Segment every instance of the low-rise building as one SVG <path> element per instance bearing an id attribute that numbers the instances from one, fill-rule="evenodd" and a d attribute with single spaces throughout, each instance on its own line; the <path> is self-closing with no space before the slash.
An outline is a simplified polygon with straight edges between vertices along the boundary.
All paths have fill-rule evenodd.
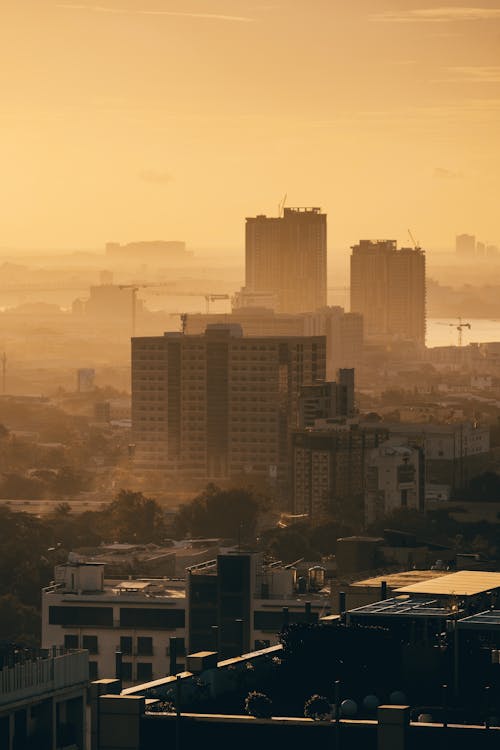
<path id="1" fill-rule="evenodd" d="M 75 651 L 67 652 L 63 649 L 53 649 L 36 653 L 11 650 L 0 669 L 0 749 L 5 750 L 47 750 L 67 748 L 86 750 L 86 693 L 89 679 L 88 656 L 86 651 Z"/>

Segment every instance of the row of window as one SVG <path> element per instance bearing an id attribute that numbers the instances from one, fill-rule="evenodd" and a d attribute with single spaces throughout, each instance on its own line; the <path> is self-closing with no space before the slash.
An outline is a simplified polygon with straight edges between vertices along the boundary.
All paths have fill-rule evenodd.
<path id="1" fill-rule="evenodd" d="M 130 656 L 152 656 L 154 652 L 153 647 L 153 638 L 149 636 L 136 636 L 134 650 L 134 636 L 120 636 L 119 649 L 123 655 Z M 88 650 L 90 655 L 94 655 L 99 653 L 99 637 L 96 635 L 82 635 L 81 637 L 77 634 L 65 634 L 64 639 L 64 647 L 67 649 L 76 649 L 80 648 Z M 184 638 L 177 637 L 177 651 L 178 655 L 185 655 L 185 643 Z M 169 651 L 167 646 L 166 652 Z"/>

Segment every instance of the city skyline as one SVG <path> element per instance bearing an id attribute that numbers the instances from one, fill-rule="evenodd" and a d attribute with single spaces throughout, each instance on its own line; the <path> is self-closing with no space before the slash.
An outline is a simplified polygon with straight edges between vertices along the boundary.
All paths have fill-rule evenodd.
<path id="1" fill-rule="evenodd" d="M 355 237 L 397 236 L 403 241 L 409 225 L 426 248 L 451 248 L 455 233 L 474 232 L 489 242 L 498 243 L 494 197 L 499 187 L 498 151 L 499 73 L 498 36 L 500 9 L 490 0 L 473 7 L 466 3 L 439 6 L 414 0 L 390 0 L 376 7 L 363 0 L 348 5 L 317 0 L 312 7 L 298 1 L 260 5 L 244 0 L 212 2 L 193 0 L 180 6 L 171 0 L 107 0 L 102 2 L 4 1 L 2 33 L 2 99 L 0 122 L 5 189 L 0 247 L 102 247 L 105 241 L 163 237 L 185 239 L 190 246 L 230 248 L 243 245 L 241 216 L 263 213 L 273 216 L 286 191 L 291 205 L 319 205 L 330 217 L 330 247 L 348 247 Z"/>

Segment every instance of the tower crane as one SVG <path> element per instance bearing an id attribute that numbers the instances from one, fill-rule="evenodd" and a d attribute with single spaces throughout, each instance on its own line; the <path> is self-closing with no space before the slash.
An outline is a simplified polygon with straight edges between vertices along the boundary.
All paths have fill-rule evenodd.
<path id="1" fill-rule="evenodd" d="M 463 322 L 461 316 L 458 319 L 458 324 L 452 323 L 438 322 L 439 325 L 443 325 L 456 328 L 458 332 L 458 346 L 462 348 L 463 340 L 463 330 L 467 328 L 467 329 L 471 330 L 471 323 L 467 322 Z"/>
<path id="2" fill-rule="evenodd" d="M 132 338 L 136 333 L 137 301 L 137 293 L 140 289 L 149 288 L 153 288 L 170 287 L 170 283 L 167 282 L 161 283 L 119 284 L 119 289 L 130 289 L 132 293 Z M 178 292 L 170 288 L 164 292 L 166 293 L 170 292 L 174 296 L 185 296 L 204 297 L 206 304 L 206 313 L 210 313 L 210 303 L 219 300 L 228 300 L 232 297 L 228 294 L 203 293 L 193 292 Z M 183 329 L 186 327 L 183 323 Z"/>

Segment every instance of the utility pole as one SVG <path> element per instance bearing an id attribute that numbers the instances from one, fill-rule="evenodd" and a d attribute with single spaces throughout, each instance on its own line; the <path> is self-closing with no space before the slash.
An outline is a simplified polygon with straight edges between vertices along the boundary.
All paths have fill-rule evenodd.
<path id="1" fill-rule="evenodd" d="M 3 352 L 1 357 L 2 379 L 2 394 L 5 395 L 6 393 L 6 379 L 7 361 L 7 357 L 5 352 Z"/>

